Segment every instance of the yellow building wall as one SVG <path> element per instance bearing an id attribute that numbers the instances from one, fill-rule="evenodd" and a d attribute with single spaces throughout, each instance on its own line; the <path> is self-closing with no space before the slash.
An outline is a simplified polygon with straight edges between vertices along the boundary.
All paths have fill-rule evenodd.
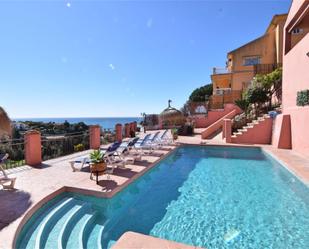
<path id="1" fill-rule="evenodd" d="M 231 86 L 231 74 L 213 74 L 215 75 L 211 75 L 211 78 L 213 85 L 214 92 L 217 87 L 220 88 L 230 88 Z"/>
<path id="2" fill-rule="evenodd" d="M 232 90 L 235 91 L 242 91 L 246 89 L 250 84 L 254 76 L 253 69 L 250 71 L 233 73 L 232 76 Z M 254 67 L 252 66 L 251 66 L 252 68 Z"/>

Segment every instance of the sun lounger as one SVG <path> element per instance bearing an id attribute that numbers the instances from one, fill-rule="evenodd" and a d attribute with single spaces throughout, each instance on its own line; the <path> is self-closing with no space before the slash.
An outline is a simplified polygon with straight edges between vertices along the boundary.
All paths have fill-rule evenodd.
<path id="1" fill-rule="evenodd" d="M 69 162 L 71 167 L 74 173 L 76 171 L 81 171 L 82 169 L 85 165 L 89 165 L 90 163 L 90 159 L 87 155 L 86 157 L 77 158 L 77 159 L 70 161 Z M 76 166 L 76 164 L 82 165 L 78 168 Z"/>
<path id="2" fill-rule="evenodd" d="M 8 177 L 5 171 L 1 165 L 2 164 L 4 164 L 6 160 L 7 160 L 9 155 L 8 154 L 0 155 L 0 171 L 2 172 L 2 176 L 0 176 L 0 185 L 2 185 L 3 189 L 14 189 L 16 178 L 14 178 Z"/>
<path id="3" fill-rule="evenodd" d="M 84 156 L 86 157 L 82 157 L 69 161 L 71 167 L 73 171 L 73 172 L 80 171 L 81 171 L 84 166 L 86 165 L 90 165 L 91 161 L 89 156 Z M 101 150 L 105 153 L 109 154 L 110 153 L 114 153 L 117 149 L 121 143 L 119 142 L 115 142 L 106 149 L 99 149 Z M 80 167 L 77 167 L 77 165 L 80 165 Z"/>
<path id="4" fill-rule="evenodd" d="M 173 138 L 169 136 L 168 135 L 168 131 L 170 130 L 165 130 L 162 134 L 162 135 L 158 137 L 157 142 L 158 144 L 162 146 L 166 145 L 170 145 L 174 143 Z"/>
<path id="5" fill-rule="evenodd" d="M 160 132 L 155 132 L 151 137 L 151 134 L 146 135 L 143 140 L 139 143 L 136 143 L 134 147 L 137 151 L 140 151 L 146 154 L 146 151 L 144 150 L 148 150 L 149 153 L 152 153 L 153 149 L 157 147 L 157 145 L 156 140 Z"/>

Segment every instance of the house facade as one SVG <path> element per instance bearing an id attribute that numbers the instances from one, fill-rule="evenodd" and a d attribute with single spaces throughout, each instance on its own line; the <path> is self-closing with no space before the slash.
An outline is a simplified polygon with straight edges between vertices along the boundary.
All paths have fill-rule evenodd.
<path id="1" fill-rule="evenodd" d="M 227 54 L 226 68 L 214 68 L 211 77 L 213 85 L 213 95 L 210 102 L 211 108 L 219 108 L 225 104 L 223 103 L 232 103 L 236 100 L 241 98 L 242 92 L 250 85 L 253 78 L 256 74 L 265 74 L 270 72 L 282 65 L 283 35 L 284 25 L 288 14 L 283 14 L 281 15 L 275 15 L 272 19 L 264 35 L 232 51 Z"/>
<path id="2" fill-rule="evenodd" d="M 279 148 L 292 149 L 309 157 L 309 133 L 308 129 L 309 119 L 309 0 L 293 0 L 284 28 L 283 71 L 282 94 L 282 114 L 276 117 L 273 135 L 273 145 Z M 297 97 L 302 95 L 302 100 Z"/>

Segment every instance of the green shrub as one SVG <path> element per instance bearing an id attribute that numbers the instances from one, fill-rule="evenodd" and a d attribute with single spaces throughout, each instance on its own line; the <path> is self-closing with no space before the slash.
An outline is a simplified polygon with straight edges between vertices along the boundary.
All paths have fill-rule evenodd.
<path id="1" fill-rule="evenodd" d="M 240 100 L 236 100 L 235 103 L 235 104 L 245 112 L 247 112 L 248 109 L 250 104 L 248 100 L 246 99 L 238 99 Z"/>
<path id="2" fill-rule="evenodd" d="M 296 102 L 297 106 L 302 106 L 309 105 L 309 89 L 305 90 L 304 90 L 297 92 L 297 98 Z"/>
<path id="3" fill-rule="evenodd" d="M 84 149 L 84 145 L 82 144 L 76 144 L 78 145 L 74 145 L 74 151 L 76 152 L 85 150 Z"/>

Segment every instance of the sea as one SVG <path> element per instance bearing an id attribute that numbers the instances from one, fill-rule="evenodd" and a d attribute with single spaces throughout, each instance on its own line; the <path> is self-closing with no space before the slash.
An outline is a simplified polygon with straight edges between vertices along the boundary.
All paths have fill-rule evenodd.
<path id="1" fill-rule="evenodd" d="M 62 123 L 66 121 L 70 123 L 74 123 L 83 122 L 88 125 L 100 125 L 103 129 L 114 130 L 116 124 L 120 123 L 120 124 L 124 125 L 124 124 L 136 121 L 138 124 L 142 121 L 143 117 L 104 117 L 100 118 L 96 117 L 92 118 L 85 118 L 79 117 L 81 118 L 28 118 L 12 119 L 17 122 L 24 121 L 43 122 L 47 123 L 49 122 Z"/>

